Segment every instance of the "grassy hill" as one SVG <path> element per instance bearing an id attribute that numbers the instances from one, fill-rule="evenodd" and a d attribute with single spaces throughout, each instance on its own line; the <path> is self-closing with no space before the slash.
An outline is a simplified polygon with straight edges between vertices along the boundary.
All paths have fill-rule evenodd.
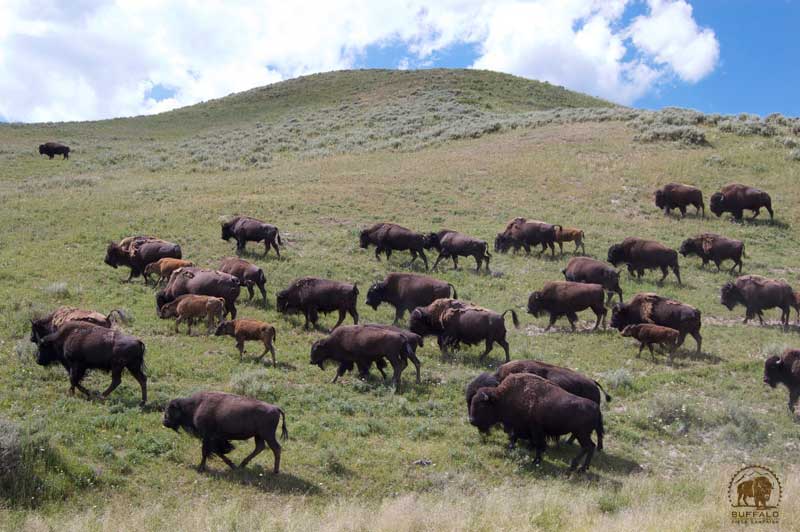
<path id="1" fill-rule="evenodd" d="M 324 331 L 303 332 L 302 319 L 277 314 L 273 295 L 298 276 L 313 275 L 358 282 L 364 298 L 368 285 L 391 271 L 406 271 L 402 252 L 383 263 L 357 246 L 359 228 L 386 219 L 426 232 L 448 226 L 490 241 L 511 217 L 520 215 L 584 229 L 588 254 L 603 259 L 610 244 L 632 235 L 654 238 L 676 248 L 684 238 L 708 230 L 746 241 L 745 272 L 798 281 L 800 165 L 795 159 L 798 121 L 779 117 L 723 117 L 676 110 L 656 113 L 622 108 L 549 85 L 486 71 L 340 72 L 305 77 L 155 116 L 97 122 L 0 126 L 0 356 L 0 440 L 20 443 L 18 476 L 0 481 L 0 529 L 302 529 L 361 530 L 533 528 L 546 530 L 723 529 L 729 527 L 728 481 L 738 466 L 755 462 L 773 468 L 783 481 L 782 522 L 785 529 L 800 528 L 800 475 L 796 466 L 800 428 L 787 412 L 785 389 L 771 390 L 761 382 L 763 358 L 797 342 L 797 329 L 781 332 L 771 311 L 769 326 L 741 325 L 742 308 L 730 312 L 718 303 L 718 289 L 730 276 L 699 267 L 698 258 L 680 259 L 685 284 L 656 285 L 653 272 L 639 282 L 622 275 L 626 301 L 638 291 L 654 291 L 699 307 L 703 313 L 704 353 L 695 357 L 691 339 L 673 363 L 636 356 L 636 346 L 613 330 L 591 333 L 588 313 L 576 334 L 563 322 L 545 334 L 546 319 L 523 316 L 521 329 L 510 331 L 512 358 L 537 358 L 576 369 L 601 381 L 615 398 L 604 406 L 607 450 L 596 455 L 589 475 L 564 475 L 577 447 L 552 447 L 538 468 L 525 448 L 508 451 L 500 430 L 484 439 L 467 423 L 462 388 L 475 375 L 503 362 L 499 347 L 481 365 L 477 346 L 443 359 L 430 339 L 421 351 L 423 383 L 416 385 L 409 371 L 399 393 L 374 377 L 365 383 L 350 375 L 330 385 L 334 369 L 308 365 L 309 347 Z M 277 327 L 278 368 L 238 359 L 232 339 L 174 334 L 172 323 L 156 318 L 153 287 L 120 282 L 128 275 L 102 264 L 106 242 L 133 234 L 153 234 L 181 244 L 186 258 L 212 268 L 234 247 L 219 238 L 219 217 L 242 212 L 276 223 L 287 243 L 283 259 L 248 254 L 267 274 L 270 306 L 241 303 L 240 316 L 267 320 Z M 124 307 L 133 320 L 121 327 L 146 342 L 151 404 L 141 412 L 136 383 L 127 374 L 118 390 L 102 403 L 68 396 L 64 369 L 35 365 L 27 319 L 63 304 L 103 311 Z M 198 474 L 200 442 L 161 427 L 161 411 L 169 399 L 203 389 L 226 390 L 273 402 L 285 409 L 291 438 L 284 446 L 282 475 L 273 476 L 268 451 L 243 471 L 229 472 L 215 459 L 208 474 Z M 560 274 L 569 257 L 494 255 L 491 275 L 444 268 L 433 274 L 454 284 L 462 298 L 495 310 L 523 309 L 529 293 Z M 652 190 L 669 180 L 696 184 L 707 195 L 732 180 L 756 185 L 771 193 L 777 220 L 733 223 L 727 218 L 665 217 L 652 205 Z M 68 161 L 39 158 L 36 145 L 55 139 L 75 147 Z M 390 322 L 394 312 L 384 305 L 376 312 L 359 302 L 363 322 Z M 85 382 L 90 389 L 103 389 L 110 377 L 93 372 Z M 239 444 L 232 458 L 240 461 L 250 450 L 250 442 Z"/>

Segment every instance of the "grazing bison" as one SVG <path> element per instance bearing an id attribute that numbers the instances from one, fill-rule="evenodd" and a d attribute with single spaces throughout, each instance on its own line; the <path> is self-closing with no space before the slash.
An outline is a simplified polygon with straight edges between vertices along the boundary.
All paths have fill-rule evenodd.
<path id="1" fill-rule="evenodd" d="M 42 318 L 31 320 L 31 331 L 30 342 L 37 343 L 44 337 L 55 332 L 64 324 L 70 322 L 85 322 L 107 328 L 111 328 L 117 318 L 123 319 L 122 311 L 116 309 L 112 311 L 107 315 L 92 311 L 88 311 L 72 307 L 62 306 L 57 309 L 46 316 Z"/>
<path id="2" fill-rule="evenodd" d="M 53 142 L 47 142 L 39 145 L 39 155 L 46 155 L 52 160 L 55 155 L 62 155 L 64 160 L 69 158 L 70 148 L 64 144 Z"/>
<path id="3" fill-rule="evenodd" d="M 160 259 L 166 257 L 181 259 L 182 255 L 181 247 L 176 244 L 148 236 L 125 238 L 118 243 L 110 242 L 107 247 L 104 262 L 115 269 L 120 266 L 130 267 L 128 281 L 142 274 L 147 265 Z"/>
<path id="4" fill-rule="evenodd" d="M 559 225 L 554 225 L 539 221 L 529 221 L 524 218 L 518 217 L 509 222 L 503 233 L 499 233 L 496 237 L 494 246 L 495 252 L 505 253 L 513 246 L 515 253 L 521 247 L 525 249 L 526 254 L 530 254 L 530 250 L 531 246 L 541 245 L 540 255 L 545 252 L 549 245 L 552 257 L 555 253 L 555 244 L 557 231 L 563 228 Z"/>
<path id="5" fill-rule="evenodd" d="M 163 282 L 167 281 L 173 272 L 179 268 L 194 266 L 193 262 L 186 260 L 168 257 L 166 257 L 150 263 L 143 269 L 143 275 L 146 285 L 149 281 L 149 276 L 153 274 L 158 274 L 159 278 L 154 285 L 159 285 Z"/>
<path id="6" fill-rule="evenodd" d="M 221 238 L 226 241 L 235 238 L 237 245 L 237 253 L 244 252 L 248 241 L 258 242 L 263 241 L 265 250 L 264 255 L 266 256 L 271 246 L 274 249 L 279 259 L 280 257 L 279 245 L 283 245 L 278 228 L 275 226 L 248 216 L 236 216 L 221 224 Z"/>
<path id="7" fill-rule="evenodd" d="M 145 345 L 137 338 L 118 331 L 89 323 L 77 321 L 65 323 L 55 332 L 42 338 L 38 343 L 37 364 L 45 366 L 58 362 L 67 370 L 70 380 L 70 394 L 74 394 L 75 387 L 89 397 L 93 394 L 80 384 L 88 369 L 95 369 L 112 372 L 112 382 L 100 396 L 104 399 L 120 385 L 123 370 L 127 368 L 141 386 L 141 405 L 145 405 L 147 398 L 147 380 L 144 361 Z"/>
<path id="8" fill-rule="evenodd" d="M 755 219 L 759 214 L 762 207 L 768 211 L 771 219 L 774 219 L 774 215 L 769 194 L 756 188 L 740 184 L 727 184 L 720 191 L 713 194 L 710 199 L 710 210 L 719 218 L 724 212 L 730 212 L 736 220 L 741 220 L 745 209 L 755 212 L 751 219 Z"/>
<path id="9" fill-rule="evenodd" d="M 292 282 L 289 287 L 277 294 L 277 310 L 282 313 L 292 314 L 302 312 L 305 317 L 304 328 L 308 329 L 312 323 L 316 327 L 320 312 L 327 313 L 338 311 L 338 320 L 332 331 L 340 326 L 349 312 L 355 324 L 358 324 L 359 316 L 357 310 L 357 298 L 359 291 L 356 284 L 352 284 L 311 277 L 303 277 Z"/>
<path id="10" fill-rule="evenodd" d="M 660 269 L 663 274 L 658 283 L 663 283 L 668 274 L 668 269 L 672 270 L 680 285 L 681 284 L 680 271 L 678 260 L 678 253 L 658 242 L 634 237 L 627 237 L 620 243 L 609 247 L 607 260 L 615 266 L 625 263 L 631 276 L 635 274 L 641 279 L 646 269 Z"/>
<path id="11" fill-rule="evenodd" d="M 619 272 L 607 263 L 598 260 L 585 257 L 575 257 L 570 259 L 565 269 L 561 270 L 567 281 L 594 284 L 599 284 L 608 292 L 606 304 L 610 304 L 611 299 L 615 293 L 619 296 L 620 303 L 624 302 L 621 288 L 619 284 Z"/>
<path id="12" fill-rule="evenodd" d="M 415 232 L 396 224 L 383 222 L 376 224 L 360 232 L 360 247 L 365 250 L 371 245 L 375 245 L 375 258 L 380 260 L 379 253 L 384 252 L 388 260 L 393 250 L 400 251 L 410 250 L 412 258 L 409 265 L 415 261 L 418 257 L 422 259 L 426 270 L 428 270 L 428 262 L 423 248 L 429 248 L 430 244 L 427 236 Z"/>
<path id="13" fill-rule="evenodd" d="M 469 422 L 483 433 L 488 433 L 495 424 L 502 424 L 505 432 L 509 435 L 510 447 L 514 446 L 518 438 L 530 439 L 536 450 L 534 464 L 538 465 L 546 448 L 546 438 L 553 439 L 565 434 L 570 434 L 578 440 L 581 446 L 580 452 L 571 462 L 570 470 L 575 470 L 581 458 L 586 456 L 580 471 L 585 471 L 589 466 L 596 447 L 601 449 L 604 432 L 602 414 L 598 404 L 588 399 L 571 394 L 555 384 L 537 375 L 524 373 L 510 375 L 497 386 L 480 388 L 471 401 Z M 597 447 L 591 440 L 591 432 L 596 432 L 598 441 Z"/>
<path id="14" fill-rule="evenodd" d="M 604 304 L 605 296 L 604 288 L 600 285 L 565 281 L 546 282 L 542 289 L 531 293 L 529 297 L 527 309 L 530 314 L 537 317 L 544 313 L 549 313 L 549 323 L 545 330 L 549 330 L 560 316 L 566 316 L 570 323 L 572 330 L 575 331 L 575 323 L 578 319 L 577 312 L 590 308 L 596 315 L 596 322 L 594 327 L 595 331 L 602 321 L 605 329 L 606 308 Z"/>
<path id="15" fill-rule="evenodd" d="M 274 454 L 274 473 L 278 475 L 280 467 L 281 447 L 276 438 L 277 427 L 282 417 L 282 440 L 288 438 L 284 411 L 278 407 L 255 399 L 221 392 L 198 392 L 188 397 L 175 399 L 170 402 L 164 412 L 163 426 L 177 431 L 182 428 L 189 434 L 202 440 L 202 458 L 198 470 L 205 471 L 207 458 L 215 453 L 232 469 L 237 468 L 225 455 L 235 449 L 230 440 L 244 440 L 255 438 L 255 450 L 242 461 L 239 467 L 243 468 L 268 445 Z"/>
<path id="16" fill-rule="evenodd" d="M 225 300 L 225 312 L 231 314 L 231 318 L 235 319 L 237 310 L 234 304 L 240 293 L 240 287 L 238 279 L 232 275 L 217 271 L 193 267 L 179 269 L 173 272 L 165 288 L 156 294 L 157 309 L 185 294 L 192 294 L 219 297 Z"/>
<path id="17" fill-rule="evenodd" d="M 265 286 L 266 282 L 266 278 L 262 269 L 255 265 L 245 260 L 231 257 L 223 258 L 219 271 L 230 274 L 239 279 L 241 285 L 247 288 L 249 295 L 248 300 L 252 300 L 254 293 L 253 287 L 257 286 L 262 296 L 265 307 L 267 304 L 267 300 Z"/>
<path id="18" fill-rule="evenodd" d="M 496 374 L 491 374 L 484 372 L 476 377 L 469 383 L 465 389 L 465 395 L 467 410 L 469 414 L 470 406 L 473 398 L 480 388 L 491 387 L 495 387 L 499 385 L 500 381 Z"/>
<path id="19" fill-rule="evenodd" d="M 435 233 L 431 233 L 428 237 L 429 246 L 437 250 L 439 254 L 433 265 L 434 271 L 442 259 L 451 258 L 453 262 L 454 269 L 458 269 L 458 257 L 461 256 L 467 257 L 472 256 L 476 261 L 476 271 L 480 271 L 481 266 L 485 260 L 486 266 L 486 270 L 488 273 L 491 256 L 488 252 L 488 245 L 485 241 L 451 230 L 446 229 Z"/>
<path id="20" fill-rule="evenodd" d="M 764 325 L 762 310 L 774 308 L 780 308 L 782 312 L 781 319 L 784 328 L 788 327 L 788 322 L 791 308 L 795 306 L 794 292 L 789 284 L 782 280 L 775 280 L 756 275 L 739 276 L 735 281 L 726 283 L 721 289 L 720 296 L 720 303 L 731 310 L 739 304 L 744 305 L 746 309 L 745 324 L 756 315 L 760 323 Z"/>
<path id="21" fill-rule="evenodd" d="M 570 227 L 562 228 L 559 225 L 556 230 L 556 238 L 555 242 L 559 245 L 561 255 L 563 255 L 563 244 L 566 242 L 575 242 L 575 247 L 574 254 L 578 253 L 579 247 L 582 253 L 586 254 L 584 243 L 585 236 L 584 231 L 578 228 L 574 228 Z"/>
<path id="22" fill-rule="evenodd" d="M 266 354 L 268 350 L 272 356 L 273 367 L 277 365 L 274 345 L 274 341 L 276 337 L 276 331 L 275 327 L 265 322 L 255 320 L 239 319 L 230 321 L 223 321 L 217 328 L 215 332 L 215 336 L 220 336 L 227 335 L 235 338 L 241 361 L 243 354 L 245 341 L 259 341 L 263 343 L 264 347 L 264 351 L 258 358 L 259 362 Z"/>
<path id="23" fill-rule="evenodd" d="M 689 305 L 651 293 L 639 293 L 634 296 L 630 302 L 617 304 L 613 307 L 610 326 L 621 331 L 627 326 L 642 323 L 650 323 L 678 330 L 679 336 L 674 348 L 680 347 L 683 343 L 687 334 L 691 335 L 697 343 L 696 353 L 701 353 L 702 337 L 700 333 L 701 323 L 701 311 Z"/>
<path id="24" fill-rule="evenodd" d="M 223 298 L 210 296 L 190 294 L 185 294 L 178 297 L 174 300 L 159 307 L 158 314 L 161 319 L 177 318 L 175 324 L 175 331 L 177 334 L 179 324 L 185 321 L 187 322 L 187 333 L 191 335 L 191 328 L 196 319 L 206 319 L 208 333 L 210 334 L 216 322 L 223 322 L 225 311 L 225 301 Z"/>
<path id="25" fill-rule="evenodd" d="M 382 281 L 374 283 L 368 290 L 366 304 L 376 310 L 381 303 L 387 303 L 395 308 L 395 314 L 394 323 L 398 323 L 406 311 L 411 311 L 417 307 L 426 306 L 438 299 L 452 297 L 457 299 L 456 289 L 452 284 L 419 274 L 407 273 L 389 273 Z"/>
<path id="26" fill-rule="evenodd" d="M 622 337 L 632 337 L 640 342 L 639 350 L 636 357 L 639 357 L 644 347 L 648 348 L 654 360 L 655 360 L 653 345 L 657 344 L 669 349 L 669 355 L 671 359 L 680 333 L 675 329 L 647 323 L 643 324 L 627 325 L 621 332 Z"/>
<path id="27" fill-rule="evenodd" d="M 439 299 L 425 307 L 419 307 L 410 314 L 409 330 L 421 336 L 436 336 L 442 354 L 446 354 L 449 346 L 457 348 L 460 343 L 472 345 L 485 341 L 485 349 L 479 360 L 485 359 L 495 343 L 501 344 L 505 352 L 506 361 L 510 361 L 509 345 L 506 339 L 507 333 L 504 320 L 505 314 L 511 313 L 515 328 L 519 326 L 517 314 L 513 309 L 509 309 L 501 314 L 490 310 L 469 305 L 457 300 Z"/>
<path id="28" fill-rule="evenodd" d="M 702 259 L 702 266 L 705 266 L 709 261 L 713 261 L 720 272 L 720 265 L 724 260 L 731 259 L 734 263 L 730 270 L 731 275 L 738 264 L 740 274 L 742 269 L 742 258 L 745 254 L 745 247 L 742 241 L 731 239 L 712 233 L 704 233 L 684 240 L 681 245 L 679 251 L 684 257 L 694 254 Z"/>
<path id="29" fill-rule="evenodd" d="M 763 382 L 774 388 L 780 383 L 784 384 L 789 391 L 789 399 L 788 406 L 790 411 L 794 413 L 798 398 L 800 398 L 800 350 L 794 349 L 787 349 L 779 356 L 771 356 L 765 361 Z"/>
<path id="30" fill-rule="evenodd" d="M 382 370 L 382 358 L 387 359 L 393 368 L 393 383 L 399 388 L 402 373 L 410 358 L 415 365 L 417 372 L 417 382 L 420 382 L 420 365 L 415 353 L 418 342 L 401 333 L 369 325 L 341 326 L 327 337 L 317 341 L 311 346 L 310 363 L 324 369 L 324 361 L 331 360 L 338 362 L 339 366 L 332 382 L 334 383 L 355 364 L 362 370 L 369 367 L 374 362 Z"/>
<path id="31" fill-rule="evenodd" d="M 665 215 L 669 214 L 671 210 L 677 208 L 681 213 L 681 217 L 686 216 L 686 208 L 690 205 L 695 207 L 697 215 L 702 214 L 705 218 L 704 204 L 702 192 L 699 188 L 689 185 L 674 183 L 670 183 L 655 191 L 655 204 L 658 208 L 663 210 Z"/>

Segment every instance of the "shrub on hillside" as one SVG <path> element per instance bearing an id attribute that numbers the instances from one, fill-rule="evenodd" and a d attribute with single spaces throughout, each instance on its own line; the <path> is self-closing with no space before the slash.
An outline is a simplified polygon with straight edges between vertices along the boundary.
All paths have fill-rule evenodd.
<path id="1" fill-rule="evenodd" d="M 647 128 L 633 138 L 636 141 L 646 143 L 664 141 L 680 142 L 687 145 L 704 146 L 708 145 L 705 133 L 700 129 L 694 126 L 677 126 L 661 125 Z"/>

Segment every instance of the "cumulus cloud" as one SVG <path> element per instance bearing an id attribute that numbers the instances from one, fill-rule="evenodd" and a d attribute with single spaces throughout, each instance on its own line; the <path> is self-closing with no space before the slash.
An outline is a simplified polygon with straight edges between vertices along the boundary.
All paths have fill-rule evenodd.
<path id="1" fill-rule="evenodd" d="M 158 112 L 304 74 L 354 67 L 362 61 L 369 47 L 398 42 L 405 48 L 398 67 L 436 63 L 437 53 L 457 44 L 472 44 L 480 51 L 473 66 L 546 80 L 624 103 L 633 102 L 669 75 L 692 84 L 707 75 L 717 63 L 720 49 L 713 31 L 696 25 L 689 5 L 682 0 L 650 0 L 647 13 L 625 24 L 623 20 L 632 0 L 443 0 L 431 3 L 419 0 L 316 0 L 300 4 L 276 0 L 215 2 L 176 0 L 3 0 L 0 4 L 0 115 L 12 120 L 33 121 L 90 119 Z M 171 95 L 161 100 L 151 96 L 156 86 L 170 88 Z"/>

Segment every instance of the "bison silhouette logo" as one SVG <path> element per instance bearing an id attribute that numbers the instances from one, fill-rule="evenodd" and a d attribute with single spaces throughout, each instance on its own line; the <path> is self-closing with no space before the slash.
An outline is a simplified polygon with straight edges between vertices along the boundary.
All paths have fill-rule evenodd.
<path id="1" fill-rule="evenodd" d="M 778 508 L 782 494 L 782 489 L 778 476 L 768 468 L 756 465 L 752 465 L 741 468 L 733 476 L 729 484 L 728 497 L 732 507 L 732 521 L 737 524 L 775 524 L 779 522 L 779 513 Z"/>

